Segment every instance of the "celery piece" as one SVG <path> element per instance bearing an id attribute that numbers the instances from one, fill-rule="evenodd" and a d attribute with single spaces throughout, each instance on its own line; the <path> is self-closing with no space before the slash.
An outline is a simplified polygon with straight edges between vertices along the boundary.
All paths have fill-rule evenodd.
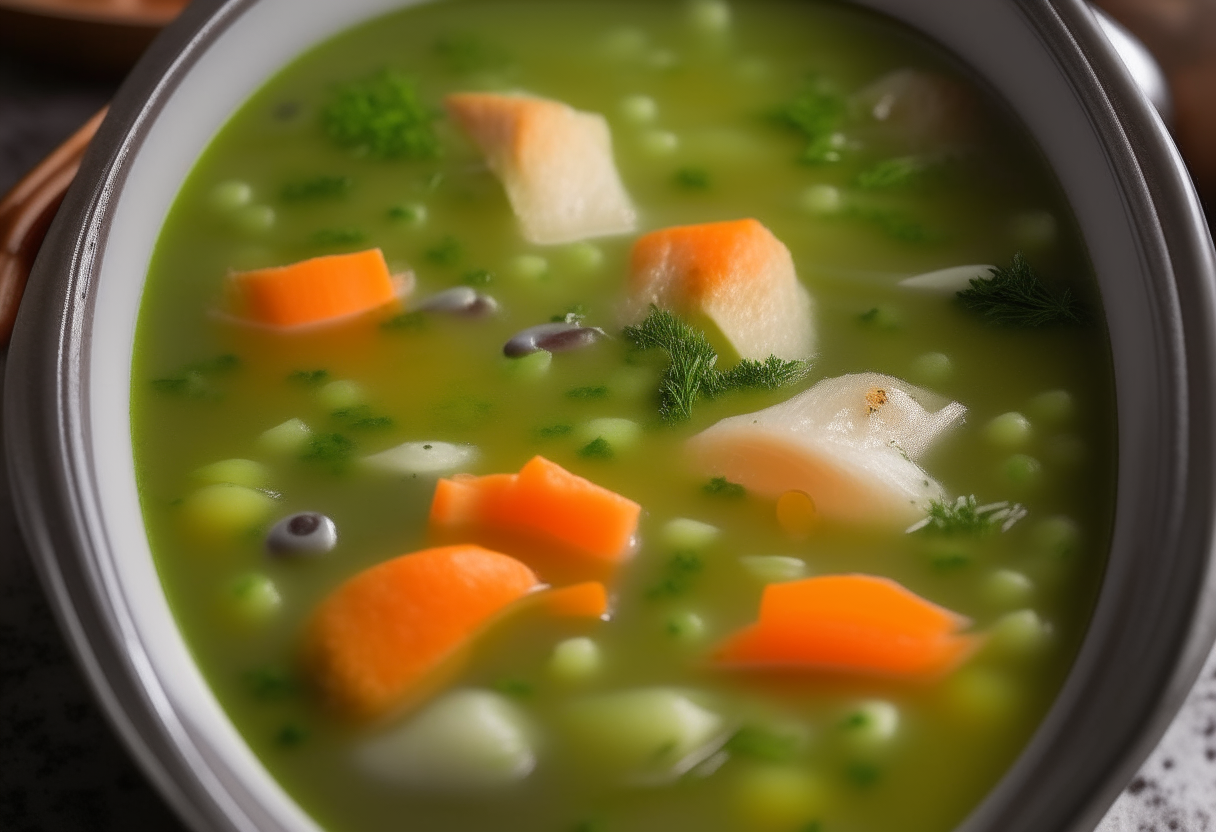
<path id="1" fill-rule="evenodd" d="M 676 518 L 666 523 L 661 532 L 661 539 L 664 545 L 672 549 L 698 551 L 707 548 L 717 540 L 721 533 L 720 529 L 712 525 L 699 521 L 687 518 Z"/>
<path id="2" fill-rule="evenodd" d="M 365 402 L 365 394 L 362 388 L 358 383 L 348 380 L 338 380 L 328 383 L 317 392 L 317 400 L 324 408 L 331 412 L 354 407 Z"/>
<path id="3" fill-rule="evenodd" d="M 194 480 L 204 485 L 229 484 L 255 488 L 262 488 L 268 485 L 270 480 L 270 473 L 266 466 L 254 461 L 246 459 L 235 458 L 220 461 L 203 466 L 195 470 L 192 475 Z"/>
<path id="4" fill-rule="evenodd" d="M 253 195 L 253 188 L 247 183 L 240 180 L 227 180 L 219 183 L 212 188 L 208 195 L 208 202 L 213 209 L 225 213 L 234 211 L 250 203 Z"/>
<path id="5" fill-rule="evenodd" d="M 301 452 L 308 442 L 312 432 L 303 421 L 297 418 L 293 418 L 263 432 L 258 438 L 256 443 L 259 450 L 269 455 L 280 457 L 296 456 Z"/>
<path id="6" fill-rule="evenodd" d="M 595 767 L 637 777 L 662 777 L 682 773 L 718 749 L 726 739 L 724 719 L 695 700 L 694 695 L 675 688 L 655 687 L 612 692 L 573 701 L 563 711 L 559 720 L 572 750 L 582 754 L 587 762 Z"/>
<path id="7" fill-rule="evenodd" d="M 532 729 L 525 712 L 503 695 L 487 690 L 461 689 L 450 692 L 435 700 L 399 727 L 365 741 L 355 749 L 356 763 L 371 777 L 391 784 L 450 793 L 493 790 L 527 778 L 535 768 L 536 756 L 531 739 Z"/>
<path id="8" fill-rule="evenodd" d="M 437 441 L 423 442 L 408 442 L 366 457 L 361 461 L 364 467 L 379 472 L 404 475 L 431 475 L 440 476 L 466 469 L 481 455 L 477 446 L 468 444 L 455 444 Z"/>
<path id="9" fill-rule="evenodd" d="M 807 575 L 807 566 L 805 562 L 798 558 L 786 556 L 770 555 L 741 556 L 738 561 L 749 573 L 764 583 L 776 583 L 799 579 Z"/>
<path id="10" fill-rule="evenodd" d="M 267 519 L 275 504 L 274 498 L 262 491 L 238 485 L 224 483 L 203 486 L 186 497 L 180 507 L 180 518 L 187 535 L 195 540 L 207 543 L 216 543 L 230 540 L 254 529 Z"/>
<path id="11" fill-rule="evenodd" d="M 580 426 L 577 433 L 577 438 L 583 442 L 592 442 L 597 439 L 603 439 L 610 445 L 614 452 L 627 450 L 635 446 L 641 440 L 642 428 L 638 423 L 628 419 L 620 418 L 603 417 L 591 420 Z"/>
<path id="12" fill-rule="evenodd" d="M 1000 415 L 988 422 L 984 429 L 985 439 L 991 444 L 1001 449 L 1010 450 L 1022 447 L 1030 440 L 1033 434 L 1033 429 L 1029 420 L 1019 412 L 1008 412 Z"/>
<path id="13" fill-rule="evenodd" d="M 239 624 L 257 624 L 272 618 L 281 607 L 282 599 L 278 589 L 270 578 L 260 572 L 251 572 L 237 576 L 228 583 L 225 598 L 225 611 L 232 621 Z"/>
<path id="14" fill-rule="evenodd" d="M 563 681 L 571 682 L 582 681 L 597 675 L 600 671 L 603 663 L 600 648 L 594 640 L 586 637 L 577 637 L 561 641 L 555 646 L 548 662 L 548 671 L 550 675 Z"/>

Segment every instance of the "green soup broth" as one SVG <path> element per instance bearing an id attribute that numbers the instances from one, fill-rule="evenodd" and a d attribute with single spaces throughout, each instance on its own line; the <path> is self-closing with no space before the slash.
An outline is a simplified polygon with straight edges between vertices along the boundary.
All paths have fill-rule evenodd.
<path id="1" fill-rule="evenodd" d="M 837 3 L 721 3 L 448 0 L 406 9 L 345 32 L 303 55 L 260 89 L 215 137 L 175 201 L 154 254 L 138 324 L 132 388 L 133 433 L 144 517 L 163 585 L 190 650 L 232 721 L 278 782 L 324 827 L 335 830 L 878 832 L 940 832 L 961 821 L 1006 770 L 1051 704 L 1083 636 L 1102 571 L 1113 502 L 1115 400 L 1106 334 L 1095 312 L 1082 327 L 993 327 L 946 295 L 898 287 L 901 277 L 965 263 L 1007 264 L 1021 250 L 1036 268 L 1097 310 L 1092 270 L 1058 185 L 1019 123 L 943 53 L 887 20 Z M 370 474 L 356 459 L 409 440 L 476 444 L 475 473 L 514 472 L 537 453 L 644 506 L 637 553 L 613 579 L 614 615 L 606 622 L 511 619 L 478 638 L 469 665 L 449 686 L 500 691 L 538 725 L 536 771 L 509 788 L 451 795 L 382 783 L 361 771 L 354 749 L 395 722 L 352 727 L 321 707 L 296 665 L 301 630 L 312 609 L 345 578 L 391 557 L 425 547 L 434 477 Z M 639 212 L 639 232 L 680 224 L 755 216 L 787 246 L 816 303 L 819 349 L 806 380 L 782 390 L 734 393 L 700 403 L 687 423 L 663 425 L 655 405 L 661 362 L 634 354 L 618 333 L 632 234 L 544 248 L 523 242 L 502 187 L 452 122 L 437 119 L 438 157 L 389 161 L 335 145 L 322 126 L 322 112 L 340 87 L 388 68 L 412 79 L 426 108 L 457 90 L 524 90 L 608 117 L 618 170 Z M 952 494 L 1021 503 L 1028 514 L 1004 533 L 948 535 L 822 523 L 802 540 L 781 531 L 770 499 L 709 493 L 706 479 L 682 463 L 684 440 L 721 419 L 779 403 L 822 378 L 869 370 L 893 375 L 967 405 L 967 420 L 920 463 Z M 943 679 L 913 682 L 827 674 L 714 672 L 705 659 L 716 642 L 754 620 L 766 576 L 791 564 L 755 556 L 799 558 L 805 576 L 857 572 L 889 577 L 993 634 L 987 646 Z M 226 273 L 376 246 L 417 279 L 416 297 L 468 283 L 498 299 L 499 313 L 481 320 L 376 314 L 290 334 L 251 328 L 216 315 Z M 567 745 L 558 713 L 593 694 L 660 686 L 693 692 L 738 732 L 724 749 L 683 775 L 645 785 L 602 772 L 590 751 Z M 875 185 L 866 172 L 909 153 L 866 130 L 854 96 L 882 75 L 906 67 L 950 75 L 974 94 L 980 129 L 961 152 L 933 146 L 914 149 L 926 167 L 898 182 Z M 613 336 L 530 369 L 504 359 L 501 345 L 517 331 L 574 310 Z M 214 476 L 253 485 L 250 520 L 227 534 L 201 533 L 186 520 L 211 464 L 238 457 L 260 465 Z M 804 161 L 808 139 L 772 116 L 811 88 L 844 101 L 839 159 Z M 275 520 L 306 509 L 332 517 L 340 536 L 333 552 L 304 561 L 267 557 L 263 536 Z M 706 522 L 721 530 L 676 582 L 664 526 L 677 517 Z M 636 442 L 605 457 L 588 452 L 588 421 L 625 418 L 641 426 Z M 598 672 L 567 680 L 552 668 L 554 645 L 581 637 L 594 642 Z M 294 418 L 330 444 L 274 449 L 262 433 Z M 871 741 L 866 731 L 896 713 L 892 736 Z M 579 641 L 564 656 L 580 672 Z"/>

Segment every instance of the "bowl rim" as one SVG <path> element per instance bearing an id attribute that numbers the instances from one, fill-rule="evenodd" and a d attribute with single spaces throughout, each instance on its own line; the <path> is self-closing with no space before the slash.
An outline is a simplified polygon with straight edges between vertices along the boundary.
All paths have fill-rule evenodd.
<path id="1" fill-rule="evenodd" d="M 1050 710 L 999 784 L 957 829 L 962 832 L 990 829 L 1044 832 L 1090 829 L 1164 731 L 1199 671 L 1216 634 L 1216 576 L 1212 567 L 1216 485 L 1216 259 L 1198 197 L 1165 129 L 1081 0 L 923 0 L 851 0 L 912 26 L 994 85 L 1054 161 L 1090 249 L 1111 328 L 1119 412 L 1117 514 L 1102 590 L 1080 652 Z M 196 730 L 149 651 L 116 581 L 102 477 L 95 462 L 102 438 L 90 421 L 92 338 L 110 225 L 142 146 L 173 95 L 212 46 L 249 11 L 274 0 L 198 0 L 158 38 L 122 87 L 39 253 L 9 355 L 4 410 L 9 471 L 21 528 L 62 629 L 111 721 L 144 770 L 188 824 L 197 829 L 316 829 L 304 813 L 276 803 L 263 784 L 244 783 L 230 753 Z M 1033 65 L 1058 108 L 1027 109 L 1025 90 L 980 68 L 1003 58 L 966 42 L 967 28 L 1002 19 L 1023 49 L 1038 49 Z M 1070 140 L 1099 156 L 1071 158 L 1081 173 L 1060 169 L 1051 142 L 1065 142 L 1055 118 L 1086 135 Z M 1103 215 L 1106 239 L 1081 216 L 1084 178 L 1105 170 L 1102 206 L 1089 194 L 1089 212 Z M 1149 348 L 1139 357 L 1114 336 L 1132 332 Z M 1074 765 L 1079 754 L 1094 764 Z"/>

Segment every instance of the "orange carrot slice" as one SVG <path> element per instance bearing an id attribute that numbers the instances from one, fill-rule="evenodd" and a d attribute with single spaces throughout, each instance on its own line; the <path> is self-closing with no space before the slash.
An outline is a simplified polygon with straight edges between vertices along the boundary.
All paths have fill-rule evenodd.
<path id="1" fill-rule="evenodd" d="M 345 715 L 363 719 L 374 717 L 404 703 L 481 630 L 488 620 L 539 585 L 536 576 L 523 563 L 502 554 L 470 544 L 428 549 L 398 557 L 365 570 L 342 584 L 318 607 L 306 627 L 303 649 L 303 665 L 330 705 Z"/>
<path id="2" fill-rule="evenodd" d="M 397 294 L 382 252 L 379 248 L 348 254 L 322 256 L 283 266 L 228 274 L 226 286 L 228 312 L 241 319 L 274 327 L 291 327 L 334 320 L 374 309 L 395 299 Z"/>
<path id="3" fill-rule="evenodd" d="M 497 474 L 482 477 L 462 476 L 438 481 L 430 513 L 430 525 L 433 530 L 487 530 L 515 533 L 563 546 L 576 556 L 592 561 L 615 563 L 631 552 L 641 509 L 638 504 L 572 473 L 539 455 L 528 462 L 517 475 Z"/>
<path id="4" fill-rule="evenodd" d="M 608 595 L 603 583 L 596 581 L 588 581 L 539 593 L 535 596 L 537 604 L 549 614 L 558 617 L 575 617 L 602 618 L 608 613 Z"/>
<path id="5" fill-rule="evenodd" d="M 864 575 L 838 575 L 818 577 L 767 586 L 762 597 L 758 622 L 729 637 L 715 652 L 715 664 L 738 667 L 786 667 L 843 671 L 905 677 L 935 677 L 958 665 L 978 646 L 977 637 L 958 634 L 970 621 L 922 598 L 890 579 Z"/>

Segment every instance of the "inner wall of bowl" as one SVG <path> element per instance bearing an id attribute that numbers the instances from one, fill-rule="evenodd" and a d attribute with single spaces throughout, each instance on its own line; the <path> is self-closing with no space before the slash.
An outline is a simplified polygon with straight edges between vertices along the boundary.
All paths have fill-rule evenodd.
<path id="1" fill-rule="evenodd" d="M 281 790 L 236 733 L 189 656 L 162 591 L 143 525 L 136 483 L 129 422 L 130 370 L 136 319 L 145 276 L 163 220 L 196 159 L 233 111 L 269 77 L 301 52 L 336 32 L 382 12 L 412 4 L 407 0 L 258 0 L 248 3 L 238 21 L 215 38 L 154 113 L 113 207 L 99 275 L 89 363 L 88 402 L 96 470 L 106 474 L 100 497 L 112 552 L 130 613 L 157 678 L 193 740 L 262 799 L 265 809 L 287 829 L 317 829 Z M 1116 365 L 1143 374 L 1152 368 L 1120 351 L 1151 342 L 1149 318 L 1136 312 L 1155 303 L 1145 288 L 1133 228 L 1101 147 L 1065 78 L 1012 3 L 1004 0 L 920 0 L 860 0 L 862 4 L 903 19 L 950 46 L 1017 109 L 1061 179 L 1073 205 L 1104 290 L 1118 283 L 1120 291 L 1140 294 L 1107 307 L 1111 332 L 1130 335 L 1114 339 Z M 1138 384 L 1119 387 L 1120 453 L 1135 445 L 1124 440 L 1144 432 L 1135 403 L 1126 400 Z M 1121 490 L 1119 513 L 1127 511 L 1128 490 Z"/>

